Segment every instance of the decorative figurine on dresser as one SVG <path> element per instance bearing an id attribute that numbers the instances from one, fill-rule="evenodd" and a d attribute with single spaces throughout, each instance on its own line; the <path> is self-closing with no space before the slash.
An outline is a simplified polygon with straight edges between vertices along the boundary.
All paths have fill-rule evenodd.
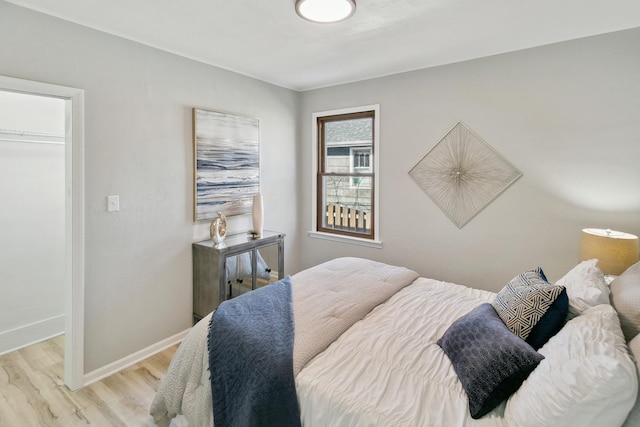
<path id="1" fill-rule="evenodd" d="M 272 281 L 284 278 L 284 233 L 263 230 L 258 237 L 253 233 L 228 235 L 216 243 L 213 239 L 192 243 L 193 263 L 193 318 L 194 324 L 208 314 L 223 301 L 255 289 Z M 277 264 L 277 271 L 271 268 Z M 213 221 L 219 220 L 220 216 Z"/>
<path id="2" fill-rule="evenodd" d="M 226 236 L 226 230 L 227 226 L 226 217 L 222 212 L 217 212 L 218 217 L 213 220 L 210 227 L 210 233 L 211 239 L 215 245 L 219 245 L 223 243 Z"/>

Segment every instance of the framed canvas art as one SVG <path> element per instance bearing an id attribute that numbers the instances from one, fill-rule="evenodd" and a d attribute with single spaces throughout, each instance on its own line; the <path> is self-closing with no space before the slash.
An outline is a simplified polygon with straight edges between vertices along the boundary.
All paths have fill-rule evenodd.
<path id="1" fill-rule="evenodd" d="M 253 195 L 259 194 L 260 190 L 259 127 L 259 119 L 250 117 L 221 112 L 193 108 L 194 164 L 194 221 L 213 219 L 220 212 L 227 216 L 246 214 L 251 212 Z"/>

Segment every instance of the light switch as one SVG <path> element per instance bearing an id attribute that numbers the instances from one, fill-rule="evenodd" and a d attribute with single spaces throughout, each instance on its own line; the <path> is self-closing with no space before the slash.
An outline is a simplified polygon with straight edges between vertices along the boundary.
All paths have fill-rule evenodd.
<path id="1" fill-rule="evenodd" d="M 110 212 L 114 212 L 119 211 L 119 196 L 117 195 L 112 195 L 107 197 L 107 211 Z"/>

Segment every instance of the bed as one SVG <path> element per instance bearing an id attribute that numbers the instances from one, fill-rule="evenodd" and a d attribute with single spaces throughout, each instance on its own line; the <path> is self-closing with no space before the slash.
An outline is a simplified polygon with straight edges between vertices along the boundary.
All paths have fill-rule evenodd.
<path id="1" fill-rule="evenodd" d="M 542 329 L 540 318 L 524 340 L 511 331 L 501 331 L 514 319 L 500 320 L 506 311 L 501 303 L 511 304 L 513 287 L 532 277 L 547 280 L 540 268 L 520 274 L 498 294 L 422 277 L 405 268 L 357 258 L 336 258 L 290 277 L 294 329 L 292 369 L 301 425 L 306 427 L 441 426 L 451 427 L 640 426 L 637 368 L 633 352 L 640 354 L 640 336 L 633 336 L 635 315 L 627 306 L 622 317 L 608 301 L 615 301 L 594 260 L 582 262 L 556 283 L 554 307 L 565 297 L 567 304 L 560 324 L 547 339 L 532 346 L 532 333 Z M 212 314 L 194 326 L 176 353 L 149 410 L 158 426 L 195 427 L 214 425 L 207 342 Z M 620 298 L 637 284 L 639 270 L 620 276 Z M 518 350 L 518 367 L 505 380 L 504 371 L 512 368 L 514 345 Z M 491 352 L 505 347 L 509 353 Z M 544 314 L 554 310 L 543 307 Z"/>

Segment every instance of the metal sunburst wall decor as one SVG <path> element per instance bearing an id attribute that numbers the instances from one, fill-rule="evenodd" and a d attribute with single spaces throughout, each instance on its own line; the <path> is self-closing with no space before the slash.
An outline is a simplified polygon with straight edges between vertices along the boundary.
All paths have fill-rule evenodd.
<path id="1" fill-rule="evenodd" d="M 523 174 L 462 122 L 458 122 L 409 172 L 411 176 L 422 189 L 460 229 L 519 178 Z"/>

